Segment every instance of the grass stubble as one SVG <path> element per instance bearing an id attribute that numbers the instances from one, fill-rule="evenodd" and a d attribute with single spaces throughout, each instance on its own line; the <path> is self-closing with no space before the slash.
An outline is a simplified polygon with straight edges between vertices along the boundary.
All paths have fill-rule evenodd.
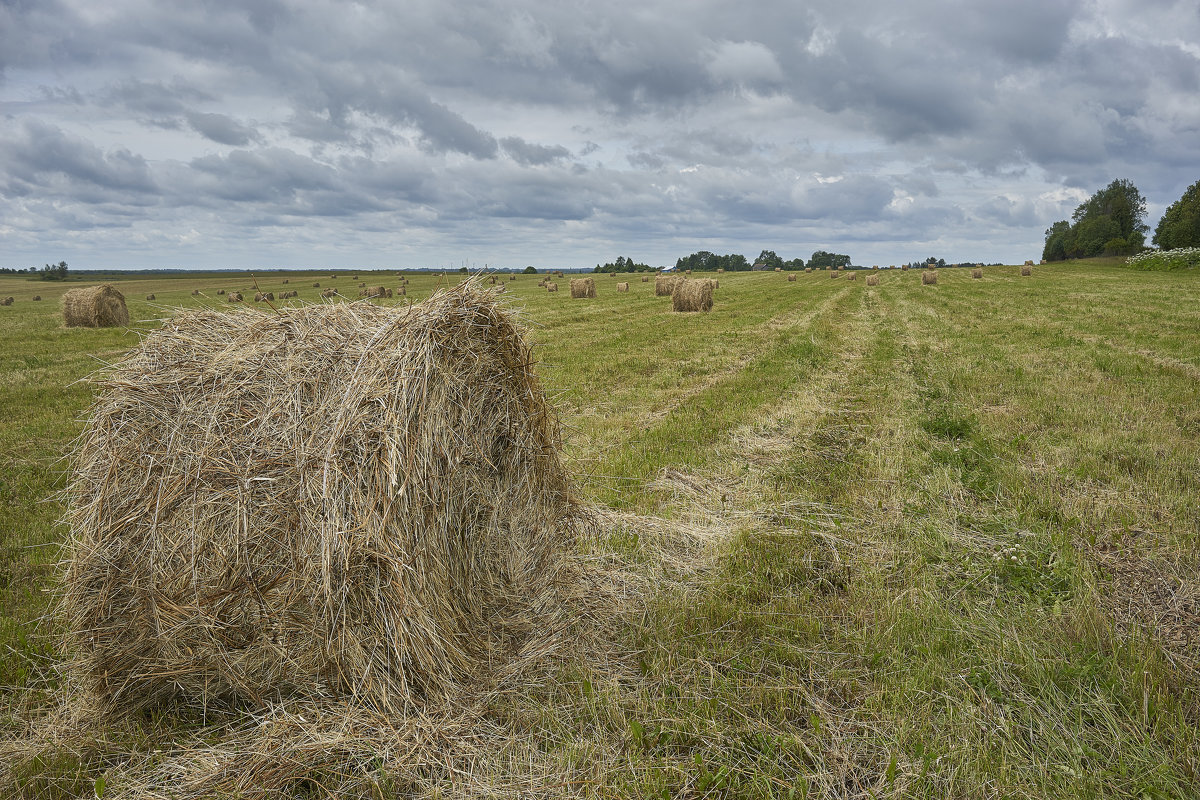
<path id="1" fill-rule="evenodd" d="M 611 593 L 614 613 L 594 623 L 573 654 L 500 679 L 446 712 L 384 720 L 283 705 L 257 716 L 226 709 L 177 709 L 120 723 L 44 750 L 6 778 L 25 796 L 78 796 L 104 775 L 111 797 L 224 770 L 226 796 L 251 796 L 258 785 L 301 797 L 343 786 L 366 796 L 1175 797 L 1200 794 L 1195 597 L 1200 421 L 1197 399 L 1199 282 L 1191 275 L 1145 275 L 1089 264 L 1041 270 L 1032 284 L 1013 267 L 992 269 L 986 282 L 949 269 L 932 293 L 909 275 L 875 286 L 805 281 L 781 298 L 765 275 L 729 275 L 711 315 L 676 315 L 648 288 L 573 305 L 519 281 L 509 296 L 533 325 L 541 373 L 566 425 L 565 455 L 596 515 L 581 552 L 600 576 L 592 590 Z M 55 620 L 43 618 L 55 555 L 59 457 L 78 429 L 89 392 L 75 381 L 135 342 L 130 331 L 66 331 L 45 304 L 5 309 L 0 328 L 14 346 L 1 357 L 5 407 L 12 410 L 5 440 L 0 643 L 7 731 L 18 739 L 67 715 L 86 721 L 87 708 L 56 709 Z M 250 282 L 130 280 L 127 298 L 156 292 L 157 304 L 129 301 L 134 327 L 155 325 L 165 305 L 216 304 L 216 287 L 256 289 Z M 421 275 L 401 303 L 427 296 L 439 279 Z M 0 295 L 27 288 L 4 279 Z"/>

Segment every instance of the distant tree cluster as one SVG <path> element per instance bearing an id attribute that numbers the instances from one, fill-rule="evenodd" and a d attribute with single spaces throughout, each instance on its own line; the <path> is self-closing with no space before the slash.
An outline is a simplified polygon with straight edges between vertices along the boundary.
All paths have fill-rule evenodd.
<path id="1" fill-rule="evenodd" d="M 814 252 L 807 266 L 815 269 L 828 267 L 833 268 L 851 266 L 851 260 L 848 255 L 832 253 L 823 250 L 819 250 Z"/>
<path id="2" fill-rule="evenodd" d="M 736 271 L 748 271 L 751 267 L 745 256 L 738 254 L 718 255 L 708 251 L 699 251 L 686 257 L 678 259 L 675 266 L 677 270 L 714 271 L 721 269 L 731 272 Z"/>
<path id="3" fill-rule="evenodd" d="M 1167 208 L 1155 231 L 1152 241 L 1158 247 L 1165 250 L 1200 247 L 1200 180 L 1189 187 L 1180 199 Z"/>
<path id="4" fill-rule="evenodd" d="M 634 260 L 620 256 L 613 262 L 607 263 L 603 265 L 597 265 L 593 271 L 597 273 L 625 273 L 654 271 L 649 265 L 635 262 Z"/>
<path id="5" fill-rule="evenodd" d="M 1047 261 L 1059 261 L 1071 258 L 1083 258 L 1104 255 L 1127 255 L 1138 252 L 1143 248 L 1148 227 L 1144 222 L 1146 211 L 1146 200 L 1130 180 L 1116 179 L 1076 208 L 1069 223 L 1065 220 L 1056 222 L 1045 232 L 1046 238 L 1042 258 Z"/>
<path id="6" fill-rule="evenodd" d="M 39 275 L 42 280 L 53 281 L 66 280 L 68 272 L 68 265 L 64 260 L 55 265 L 47 264 L 39 270 Z"/>

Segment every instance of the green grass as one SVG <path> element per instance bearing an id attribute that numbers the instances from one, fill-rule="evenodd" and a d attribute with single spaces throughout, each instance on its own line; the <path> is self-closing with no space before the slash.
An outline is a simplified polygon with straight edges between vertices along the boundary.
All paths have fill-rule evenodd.
<path id="1" fill-rule="evenodd" d="M 657 589 L 641 614 L 622 621 L 618 635 L 638 677 L 621 681 L 588 664 L 566 668 L 551 681 L 496 699 L 493 714 L 528 720 L 535 758 L 579 779 L 546 793 L 605 797 L 1184 797 L 1200 795 L 1200 644 L 1193 610 L 1200 507 L 1200 274 L 1134 273 L 1109 262 L 1035 266 L 1033 278 L 1019 278 L 1017 267 L 943 271 L 936 286 L 922 286 L 918 272 L 884 272 L 878 288 L 811 273 L 790 284 L 779 274 L 723 274 L 712 314 L 681 316 L 636 277 L 623 295 L 602 275 L 596 301 L 545 294 L 528 275 L 506 285 L 530 324 L 545 384 L 564 418 L 566 455 L 588 500 L 636 514 L 711 521 L 731 531 L 710 568 Z M 9 416 L 0 436 L 0 684 L 10 715 L 53 684 L 54 622 L 37 623 L 48 609 L 65 454 L 89 400 L 80 378 L 136 341 L 136 332 L 64 330 L 55 313 L 60 286 L 0 276 L 0 295 L 18 299 L 0 312 L 0 404 Z M 245 276 L 142 276 L 122 282 L 136 329 L 151 327 L 174 306 L 219 305 L 216 288 L 252 288 Z M 65 796 L 91 786 L 105 761 L 54 756 L 26 770 L 26 795 Z M 618 530 L 602 543 L 617 559 L 636 559 L 636 531 Z M 305 301 L 331 282 L 322 274 L 288 277 Z M 1178 589 L 1178 604 L 1148 602 L 1155 580 Z M 414 276 L 412 300 L 428 296 L 437 279 Z M 670 491 L 670 475 L 687 475 L 693 489 Z M 278 293 L 283 277 L 272 274 L 258 285 Z M 361 282 L 395 284 L 362 272 Z"/>

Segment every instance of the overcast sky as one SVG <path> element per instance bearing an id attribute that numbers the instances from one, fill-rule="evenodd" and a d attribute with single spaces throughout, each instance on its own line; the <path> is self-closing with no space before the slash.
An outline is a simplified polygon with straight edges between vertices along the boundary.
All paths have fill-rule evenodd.
<path id="1" fill-rule="evenodd" d="M 854 0 L 703 2 L 694 0 L 325 2 L 321 0 L 0 0 L 0 266 L 34 266 L 66 259 L 73 268 L 238 267 L 590 266 L 622 256 L 661 266 L 698 250 L 809 258 L 817 248 L 846 253 L 858 264 L 888 264 L 934 256 L 953 261 L 1017 262 L 1040 256 L 1045 228 L 1115 178 L 1130 178 L 1149 200 L 1149 225 L 1200 176 L 1200 4 L 1193 0 Z"/>

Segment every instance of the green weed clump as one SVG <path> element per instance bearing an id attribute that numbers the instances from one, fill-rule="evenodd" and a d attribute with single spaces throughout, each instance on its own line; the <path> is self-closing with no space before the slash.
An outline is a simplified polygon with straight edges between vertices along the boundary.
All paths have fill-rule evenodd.
<path id="1" fill-rule="evenodd" d="M 1177 249 L 1159 251 L 1151 250 L 1129 257 L 1126 261 L 1126 266 L 1145 271 L 1168 271 L 1180 269 L 1192 269 L 1200 267 L 1200 248 L 1175 248 Z"/>

